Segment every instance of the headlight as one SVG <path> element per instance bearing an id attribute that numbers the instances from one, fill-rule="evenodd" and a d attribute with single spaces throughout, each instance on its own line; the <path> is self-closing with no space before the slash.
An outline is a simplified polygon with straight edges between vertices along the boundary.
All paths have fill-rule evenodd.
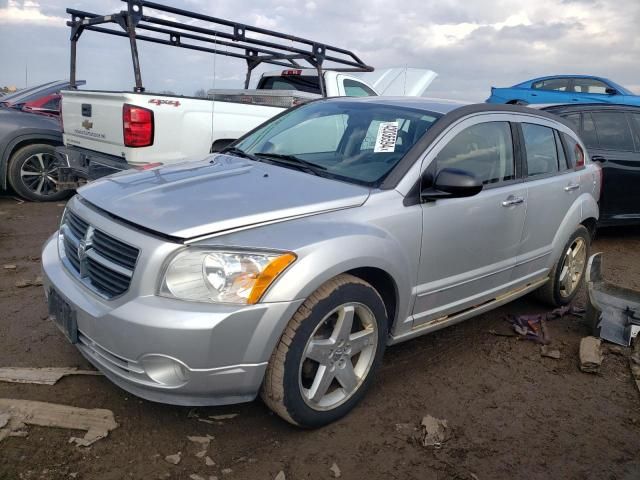
<path id="1" fill-rule="evenodd" d="M 159 295 L 185 300 L 199 302 L 243 304 L 256 304 L 272 283 L 297 257 L 293 254 L 241 252 L 200 250 L 192 249 L 181 252 L 172 259 L 167 268 L 161 285 Z"/>

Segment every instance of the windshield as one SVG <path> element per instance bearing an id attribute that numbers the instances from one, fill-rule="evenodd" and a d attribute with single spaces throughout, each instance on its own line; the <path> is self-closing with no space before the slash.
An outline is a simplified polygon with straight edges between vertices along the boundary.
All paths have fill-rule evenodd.
<path id="1" fill-rule="evenodd" d="M 308 169 L 316 166 L 315 173 L 355 183 L 377 186 L 435 122 L 442 115 L 422 110 L 365 102 L 334 101 L 330 100 L 310 103 L 293 110 L 269 122 L 240 141 L 233 146 L 253 156 L 274 161 L 285 160 L 287 166 L 295 165 L 294 160 Z"/>

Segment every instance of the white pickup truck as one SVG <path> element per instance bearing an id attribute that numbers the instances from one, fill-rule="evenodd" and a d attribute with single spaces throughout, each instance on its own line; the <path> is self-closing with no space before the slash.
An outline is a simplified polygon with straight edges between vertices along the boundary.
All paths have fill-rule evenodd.
<path id="1" fill-rule="evenodd" d="M 66 178 L 70 176 L 91 180 L 128 168 L 140 169 L 198 159 L 213 151 L 218 151 L 270 118 L 295 105 L 321 97 L 317 71 L 313 69 L 286 69 L 263 74 L 255 90 L 210 90 L 208 99 L 147 93 L 91 91 L 64 91 L 62 95 L 62 117 L 64 146 L 58 149 L 68 167 Z M 323 71 L 327 96 L 378 96 L 376 89 L 357 77 L 334 71 Z M 430 71 L 423 71 L 404 94 L 419 95 L 436 75 Z M 386 72 L 379 77 L 387 91 L 404 82 L 405 71 L 392 71 L 390 75 L 398 80 L 390 82 Z"/>
<path id="2" fill-rule="evenodd" d="M 389 92 L 420 95 L 436 75 L 430 71 L 410 69 L 389 69 L 377 78 L 381 91 L 351 73 L 371 73 L 373 69 L 348 50 L 295 36 L 141 0 L 124 0 L 129 8 L 116 14 L 102 15 L 70 9 L 71 45 L 70 79 L 71 89 L 62 93 L 61 112 L 64 146 L 57 149 L 59 156 L 58 189 L 74 188 L 81 183 L 129 168 L 143 169 L 201 158 L 210 152 L 220 150 L 264 122 L 288 108 L 320 97 L 341 96 L 371 96 Z M 245 60 L 247 68 L 244 90 L 212 90 L 206 99 L 144 92 L 136 41 L 155 43 L 231 57 Z M 85 30 L 129 38 L 136 84 L 132 92 L 76 90 L 76 50 L 78 40 Z M 280 66 L 279 70 L 262 74 L 255 89 L 248 90 L 254 68 L 266 64 Z M 181 17 L 189 20 L 167 20 L 166 15 Z M 303 69 L 301 61 L 312 67 Z"/>

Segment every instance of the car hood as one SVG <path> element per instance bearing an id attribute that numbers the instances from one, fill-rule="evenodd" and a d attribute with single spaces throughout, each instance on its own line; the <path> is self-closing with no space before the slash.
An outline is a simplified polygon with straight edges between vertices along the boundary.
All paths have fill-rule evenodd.
<path id="1" fill-rule="evenodd" d="M 83 199 L 114 216 L 155 232 L 183 239 L 188 239 L 239 228 L 362 205 L 369 196 L 369 188 L 316 176 L 296 170 L 225 155 L 218 154 L 201 161 L 138 172 L 125 172 L 100 179 L 80 189 L 78 193 Z"/>

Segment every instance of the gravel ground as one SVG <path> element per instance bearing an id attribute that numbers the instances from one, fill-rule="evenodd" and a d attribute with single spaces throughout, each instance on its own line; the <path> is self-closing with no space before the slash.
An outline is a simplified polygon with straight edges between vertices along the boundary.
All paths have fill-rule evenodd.
<path id="1" fill-rule="evenodd" d="M 506 315 L 546 311 L 532 298 L 524 298 L 502 308 L 434 334 L 389 349 L 375 385 L 357 409 L 341 421 L 313 432 L 293 428 L 271 413 L 260 401 L 242 405 L 194 410 L 152 403 L 129 395 L 100 376 L 67 376 L 53 386 L 0 383 L 0 398 L 29 399 L 89 408 L 112 409 L 120 426 L 88 449 L 67 442 L 78 431 L 30 426 L 28 438 L 9 438 L 0 443 L 0 479 L 195 479 L 216 476 L 220 479 L 272 479 L 282 470 L 290 480 L 334 478 L 330 469 L 335 462 L 343 479 L 381 478 L 388 479 L 640 479 L 640 395 L 632 381 L 626 355 L 607 354 L 599 375 L 582 374 L 578 367 L 579 341 L 589 331 L 581 319 L 569 316 L 548 323 L 553 346 L 562 352 L 559 360 L 541 357 L 538 344 L 494 333 L 509 332 Z M 90 367 L 47 318 L 47 311 L 41 286 L 16 287 L 21 280 L 33 281 L 39 274 L 39 253 L 44 240 L 55 231 L 64 205 L 21 203 L 10 197 L 0 197 L 0 266 L 15 264 L 15 270 L 0 269 L 0 366 L 27 367 Z M 620 228 L 600 232 L 593 250 L 605 252 L 605 275 L 619 283 L 640 290 L 640 229 Z M 439 449 L 421 447 L 413 438 L 413 430 L 427 414 L 448 421 L 453 436 Z M 213 435 L 207 455 L 216 463 L 210 466 L 195 455 L 201 447 L 187 439 L 189 435 Z M 193 418 L 237 413 L 237 417 L 206 424 Z M 163 457 L 182 452 L 179 465 L 168 464 Z"/>

